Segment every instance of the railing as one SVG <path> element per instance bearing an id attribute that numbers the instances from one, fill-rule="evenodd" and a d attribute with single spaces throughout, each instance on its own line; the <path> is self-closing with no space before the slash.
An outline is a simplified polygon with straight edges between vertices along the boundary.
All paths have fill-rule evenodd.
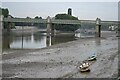
<path id="1" fill-rule="evenodd" d="M 3 22 L 18 22 L 31 23 L 48 23 L 47 20 L 48 19 L 38 19 L 24 18 L 3 18 Z M 97 21 L 95 20 L 64 20 L 60 19 L 62 20 L 58 19 L 51 19 L 51 23 L 56 24 L 75 24 L 88 23 L 94 23 Z M 101 21 L 101 23 L 105 23 L 118 24 L 118 21 Z"/>
<path id="2" fill-rule="evenodd" d="M 47 23 L 47 19 L 37 19 L 25 18 L 5 18 L 4 17 L 3 22 L 18 22 L 31 23 Z"/>

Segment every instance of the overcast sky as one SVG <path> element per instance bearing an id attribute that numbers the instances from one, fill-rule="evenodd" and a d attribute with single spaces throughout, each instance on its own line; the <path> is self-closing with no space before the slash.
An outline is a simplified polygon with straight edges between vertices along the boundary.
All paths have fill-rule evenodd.
<path id="1" fill-rule="evenodd" d="M 3 2 L 119 2 L 119 0 L 0 0 Z"/>
<path id="2" fill-rule="evenodd" d="M 72 14 L 80 19 L 96 19 L 98 17 L 102 19 L 103 20 L 118 20 L 118 2 L 9 2 L 6 1 L 2 2 L 2 7 L 10 9 L 9 10 L 11 15 L 15 17 L 25 17 L 29 16 L 30 17 L 41 16 L 43 18 L 47 18 L 47 16 L 49 16 L 54 17 L 56 14 L 61 13 L 67 13 L 67 9 L 70 8 L 72 8 Z"/>

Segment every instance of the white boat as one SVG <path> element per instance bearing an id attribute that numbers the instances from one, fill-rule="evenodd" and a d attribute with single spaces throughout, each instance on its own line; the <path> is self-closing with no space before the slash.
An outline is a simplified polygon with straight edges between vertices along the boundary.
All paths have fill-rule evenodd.
<path id="1" fill-rule="evenodd" d="M 80 69 L 80 72 L 90 72 L 90 69 L 88 68 L 84 68 L 86 69 Z"/>
<path id="2" fill-rule="evenodd" d="M 89 66 L 90 66 L 89 63 L 85 62 L 81 65 L 80 64 L 80 68 L 79 66 L 81 72 L 89 72 L 90 71 Z"/>

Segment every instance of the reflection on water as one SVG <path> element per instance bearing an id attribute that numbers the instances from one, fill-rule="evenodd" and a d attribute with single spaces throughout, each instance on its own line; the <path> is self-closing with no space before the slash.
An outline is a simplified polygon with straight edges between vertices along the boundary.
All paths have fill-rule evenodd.
<path id="1" fill-rule="evenodd" d="M 74 35 L 77 37 L 94 37 L 95 35 L 95 29 L 79 29 L 75 31 L 78 32 Z"/>
<path id="2" fill-rule="evenodd" d="M 101 39 L 97 38 L 95 40 L 96 46 L 102 45 L 101 44 Z"/>
<path id="3" fill-rule="evenodd" d="M 46 33 L 43 33 L 38 31 L 38 32 L 27 33 L 23 33 L 11 32 L 10 34 L 4 33 L 3 38 L 3 49 L 23 49 L 21 48 L 26 49 L 33 49 L 42 48 L 56 44 L 66 42 L 75 40 L 75 38 L 74 34 L 69 34 L 65 35 L 61 34 L 63 35 L 57 35 L 54 37 L 50 37 L 52 36 L 48 37 L 47 38 Z"/>
<path id="4" fill-rule="evenodd" d="M 76 39 L 76 37 L 94 37 L 94 35 L 93 31 L 87 30 L 83 30 L 81 29 L 80 33 L 74 33 L 76 34 L 71 33 L 67 34 L 58 34 L 53 37 L 49 36 L 48 38 L 46 35 L 47 34 L 39 31 L 35 32 L 14 32 L 6 33 L 6 31 L 3 35 L 3 49 L 35 49 L 47 47 L 52 45 L 65 42 L 72 41 Z"/>

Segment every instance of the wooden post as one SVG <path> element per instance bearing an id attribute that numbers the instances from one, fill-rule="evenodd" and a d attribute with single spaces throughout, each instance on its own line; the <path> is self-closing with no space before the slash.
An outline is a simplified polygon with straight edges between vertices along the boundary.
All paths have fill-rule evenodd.
<path id="1" fill-rule="evenodd" d="M 101 37 L 101 22 L 100 24 L 101 21 L 98 17 L 96 20 L 96 30 L 95 37 Z"/>

